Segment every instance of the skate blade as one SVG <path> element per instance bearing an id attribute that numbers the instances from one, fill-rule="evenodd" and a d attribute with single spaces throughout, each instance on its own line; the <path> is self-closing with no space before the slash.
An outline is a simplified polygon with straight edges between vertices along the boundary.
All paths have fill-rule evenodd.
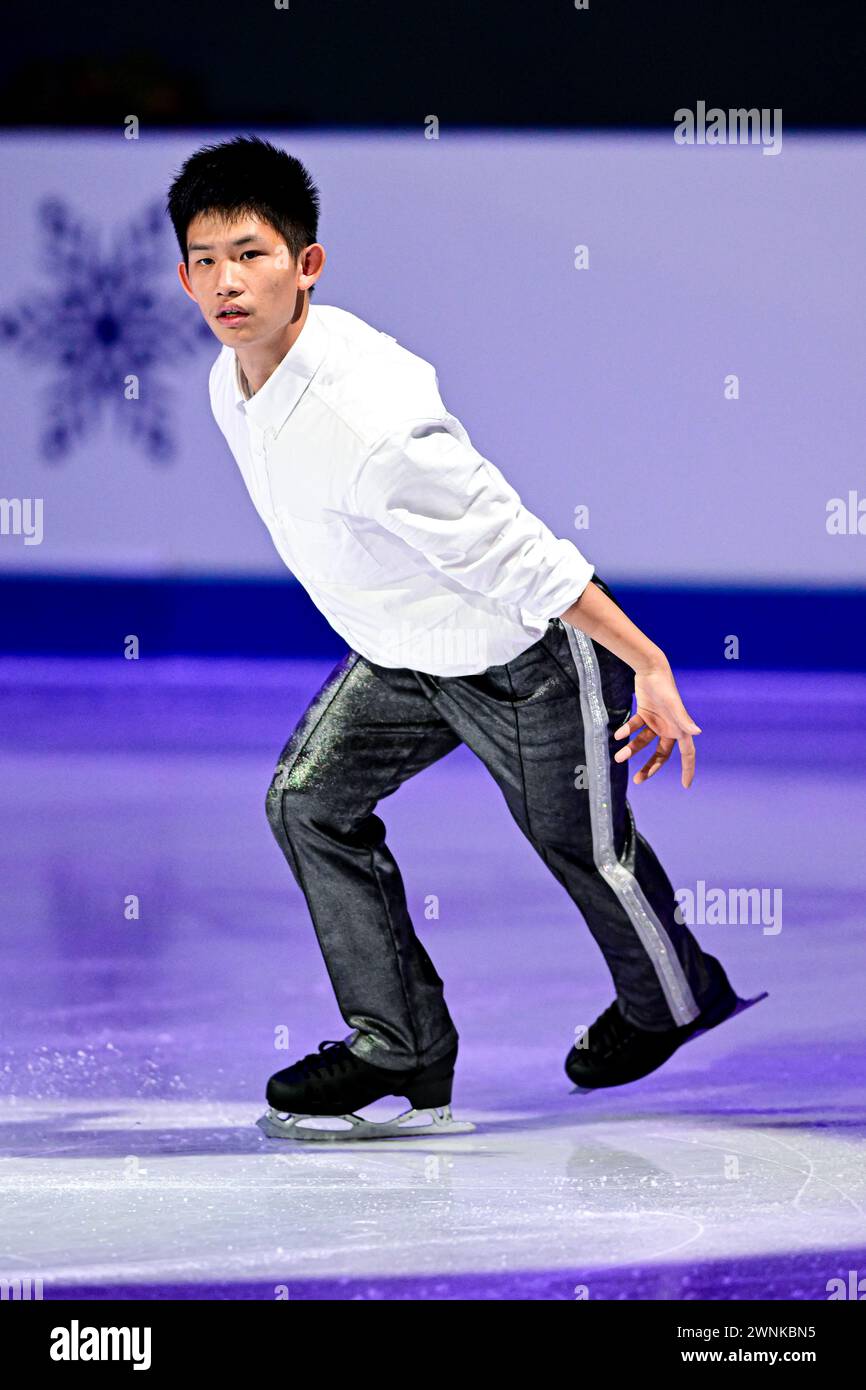
<path id="1" fill-rule="evenodd" d="M 683 1045 L 687 1044 L 715 1029 L 764 999 L 768 997 L 768 991 L 764 991 L 749 999 L 738 998 L 734 1010 L 719 1022 L 696 1030 L 686 1041 Z"/>
<path id="2" fill-rule="evenodd" d="M 739 1014 L 768 997 L 768 991 L 764 991 L 750 999 L 737 998 L 737 1003 L 731 1013 L 717 1023 L 709 1025 L 697 1030 L 676 1049 L 677 1052 L 685 1045 L 726 1023 Z M 590 1087 L 574 1086 L 570 1094 L 580 1094 L 591 1095 L 603 1091 L 613 1090 L 619 1088 L 610 1086 L 602 1087 Z M 643 1076 L 635 1080 L 644 1080 Z M 620 1084 L 635 1084 L 632 1082 Z"/>
<path id="3" fill-rule="evenodd" d="M 284 1118 L 277 1111 L 270 1109 L 256 1121 L 257 1125 L 268 1137 L 301 1141 L 326 1142 L 348 1142 L 395 1137 L 413 1137 L 421 1135 L 441 1135 L 472 1132 L 477 1127 L 471 1122 L 454 1120 L 450 1105 L 441 1108 L 409 1109 L 389 1121 L 379 1122 L 365 1119 L 357 1114 L 348 1114 L 337 1117 L 328 1117 L 348 1123 L 349 1128 L 324 1128 L 303 1123 L 308 1120 L 324 1118 L 301 1115 L 288 1115 Z M 425 1115 L 431 1117 L 426 1123 L 421 1118 Z"/>

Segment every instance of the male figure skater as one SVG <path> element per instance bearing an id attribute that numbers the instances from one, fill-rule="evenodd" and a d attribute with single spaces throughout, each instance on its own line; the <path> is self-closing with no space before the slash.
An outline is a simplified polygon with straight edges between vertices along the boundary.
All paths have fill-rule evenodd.
<path id="1" fill-rule="evenodd" d="M 458 1037 L 436 971 L 410 920 L 401 875 L 374 807 L 409 778 L 465 742 L 494 776 L 518 825 L 579 909 L 610 967 L 617 996 L 566 1058 L 566 1073 L 581 1090 L 624 1084 L 652 1072 L 695 1033 L 722 1022 L 741 1005 L 718 961 L 706 954 L 678 916 L 672 887 L 648 842 L 638 832 L 626 797 L 629 759 L 659 739 L 634 781 L 646 782 L 678 749 L 685 789 L 694 779 L 696 725 L 684 707 L 665 653 L 632 623 L 583 554 L 526 509 L 499 469 L 476 451 L 462 423 L 443 406 L 434 367 L 348 311 L 310 303 L 327 257 L 317 238 L 319 194 L 302 163 L 265 141 L 241 137 L 201 149 L 188 159 L 170 187 L 168 208 L 181 249 L 180 280 L 222 346 L 210 375 L 211 407 L 279 554 L 350 649 L 311 702 L 283 750 L 266 800 L 269 822 L 308 905 L 343 1018 L 352 1032 L 271 1077 L 266 1092 L 273 1114 L 346 1116 L 384 1096 L 400 1096 L 448 1121 Z"/>

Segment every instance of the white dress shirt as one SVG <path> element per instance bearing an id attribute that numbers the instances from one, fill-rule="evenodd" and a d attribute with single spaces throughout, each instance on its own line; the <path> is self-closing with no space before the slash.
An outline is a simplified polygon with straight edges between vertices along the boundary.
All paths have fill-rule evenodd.
<path id="1" fill-rule="evenodd" d="M 474 448 L 464 427 L 442 404 L 434 367 L 346 309 L 310 303 L 300 336 L 260 390 L 246 399 L 235 350 L 224 345 L 210 372 L 212 412 L 234 455 L 252 499 L 280 555 L 334 629 L 356 651 L 383 667 L 408 667 L 442 677 L 470 674 L 510 661 L 543 635 L 549 621 L 578 600 L 595 570 L 571 541 L 559 538 L 527 508 L 500 471 Z"/>

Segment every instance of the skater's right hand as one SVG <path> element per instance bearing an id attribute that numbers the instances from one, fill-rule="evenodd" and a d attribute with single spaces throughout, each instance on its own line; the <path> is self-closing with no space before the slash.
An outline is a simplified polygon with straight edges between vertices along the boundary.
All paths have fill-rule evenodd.
<path id="1" fill-rule="evenodd" d="M 615 738 L 624 738 L 632 734 L 638 735 L 615 754 L 615 761 L 624 762 L 640 751 L 658 736 L 659 742 L 651 756 L 632 779 L 635 785 L 646 781 L 667 762 L 676 744 L 679 748 L 682 768 L 681 783 L 686 789 L 691 785 L 695 770 L 695 749 L 693 735 L 703 732 L 683 706 L 669 663 L 663 658 L 654 666 L 635 672 L 636 713 L 613 733 Z"/>

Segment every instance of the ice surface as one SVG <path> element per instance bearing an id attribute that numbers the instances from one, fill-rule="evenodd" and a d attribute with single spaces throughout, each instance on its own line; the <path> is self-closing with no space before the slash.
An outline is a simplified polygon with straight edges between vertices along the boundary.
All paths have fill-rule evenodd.
<path id="1" fill-rule="evenodd" d="M 864 815 L 866 788 L 842 725 L 863 712 L 863 679 L 680 675 L 704 734 L 694 787 L 685 793 L 670 769 L 630 794 L 639 827 L 657 850 L 673 882 L 783 888 L 783 930 L 771 936 L 754 923 L 694 927 L 703 945 L 721 958 L 741 995 L 770 989 L 769 999 L 688 1046 L 653 1076 L 618 1091 L 576 1096 L 561 1068 L 577 1024 L 590 1022 L 612 997 L 606 967 L 576 910 L 521 836 L 484 769 L 462 748 L 380 804 L 419 929 L 444 981 L 461 1037 L 453 1113 L 478 1125 L 472 1134 L 317 1147 L 267 1139 L 256 1127 L 269 1073 L 344 1032 L 304 904 L 264 821 L 264 793 L 281 744 L 327 667 L 182 662 L 132 671 L 87 664 L 22 668 L 0 662 L 2 979 L 0 983 L 0 1278 L 42 1277 L 46 1299 L 64 1292 L 278 1298 L 826 1298 L 827 1280 L 866 1273 Z M 790 742 L 799 723 L 809 728 L 815 755 L 804 762 Z M 830 692 L 845 721 L 821 723 Z M 440 918 L 426 921 L 422 904 L 435 892 Z M 370 1108 L 378 1118 L 406 1108 L 398 1101 Z M 129 894 L 139 896 L 138 920 L 123 915 Z M 274 1047 L 279 1028 L 288 1029 L 288 1049 Z M 756 709 L 778 715 L 761 730 Z"/>

